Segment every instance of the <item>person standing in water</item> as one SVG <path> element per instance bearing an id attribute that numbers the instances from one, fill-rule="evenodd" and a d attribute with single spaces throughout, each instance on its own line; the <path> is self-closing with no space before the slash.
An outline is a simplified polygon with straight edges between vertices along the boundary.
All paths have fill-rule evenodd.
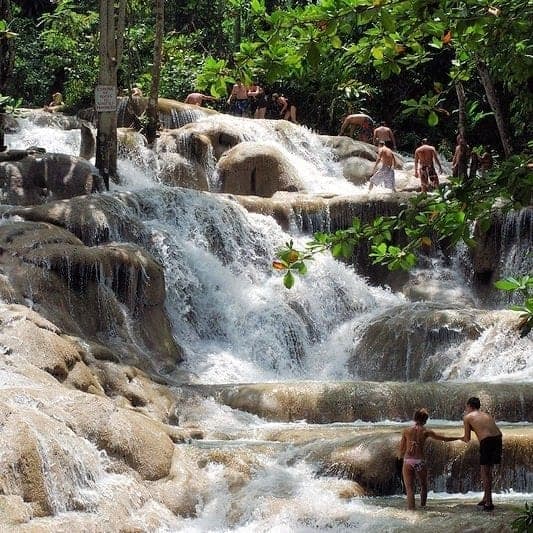
<path id="1" fill-rule="evenodd" d="M 420 493 L 421 507 L 425 507 L 427 499 L 427 468 L 424 453 L 424 446 L 427 438 L 447 442 L 457 440 L 461 440 L 461 437 L 448 437 L 426 429 L 425 425 L 429 416 L 426 409 L 421 408 L 416 410 L 413 417 L 415 424 L 403 430 L 399 448 L 399 457 L 403 459 L 402 475 L 407 495 L 407 506 L 409 510 L 415 510 L 415 478 L 418 478 L 420 486 Z"/>
<path id="2" fill-rule="evenodd" d="M 484 492 L 483 498 L 477 505 L 482 506 L 484 511 L 492 511 L 494 507 L 492 500 L 492 467 L 496 464 L 500 464 L 502 453 L 502 434 L 497 426 L 493 417 L 487 413 L 480 410 L 480 400 L 476 397 L 472 397 L 467 400 L 463 421 L 464 425 L 464 433 L 462 440 L 467 443 L 471 440 L 471 431 L 475 433 L 479 441 L 480 466 L 481 476 Z"/>
<path id="3" fill-rule="evenodd" d="M 422 140 L 421 145 L 415 150 L 414 157 L 414 162 L 415 176 L 421 180 L 421 192 L 428 192 L 429 188 L 434 188 L 439 186 L 439 179 L 433 163 L 436 162 L 441 173 L 444 172 L 435 147 L 429 144 L 426 138 Z"/>
<path id="4" fill-rule="evenodd" d="M 386 146 L 384 140 L 380 140 L 378 143 L 378 156 L 372 172 L 372 177 L 370 178 L 369 189 L 371 191 L 374 185 L 381 185 L 392 190 L 394 192 L 396 192 L 395 185 L 395 181 L 394 168 L 396 164 L 396 160 L 394 154 L 391 149 Z M 381 167 L 376 173 L 376 168 L 381 161 Z"/>

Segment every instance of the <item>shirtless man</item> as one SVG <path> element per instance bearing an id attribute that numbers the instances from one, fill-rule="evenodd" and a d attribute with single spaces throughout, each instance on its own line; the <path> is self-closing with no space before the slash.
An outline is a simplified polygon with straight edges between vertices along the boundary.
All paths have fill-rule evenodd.
<path id="1" fill-rule="evenodd" d="M 453 156 L 452 161 L 452 176 L 462 178 L 466 178 L 468 173 L 468 161 L 470 157 L 470 148 L 466 142 L 463 136 L 459 134 L 456 139 L 456 145 Z"/>
<path id="2" fill-rule="evenodd" d="M 435 148 L 428 144 L 428 139 L 423 139 L 421 145 L 415 150 L 414 157 L 415 177 L 420 178 L 421 182 L 421 188 L 422 192 L 428 192 L 431 181 L 432 188 L 438 187 L 439 183 L 438 176 L 434 166 L 434 160 L 437 164 L 440 172 L 443 172 L 442 167 Z"/>
<path id="3" fill-rule="evenodd" d="M 467 443 L 471 440 L 471 431 L 475 433 L 479 441 L 480 464 L 481 476 L 484 492 L 484 497 L 477 505 L 482 506 L 484 511 L 492 511 L 494 507 L 492 500 L 492 466 L 501 462 L 502 448 L 502 433 L 496 425 L 493 417 L 487 413 L 480 411 L 480 400 L 476 397 L 470 397 L 466 404 L 465 415 L 463 419 L 464 427 L 464 433 L 462 440 Z"/>
<path id="4" fill-rule="evenodd" d="M 185 103 L 193 105 L 202 106 L 204 100 L 207 101 L 212 101 L 213 103 L 217 99 L 211 96 L 196 92 L 193 92 L 188 95 L 185 100 Z"/>
<path id="5" fill-rule="evenodd" d="M 407 504 L 409 510 L 415 510 L 415 504 L 414 490 L 415 482 L 415 476 L 418 478 L 421 489 L 421 507 L 425 507 L 427 499 L 427 468 L 424 453 L 424 446 L 427 439 L 429 438 L 441 441 L 449 441 L 460 440 L 460 437 L 448 437 L 426 429 L 425 425 L 429 416 L 426 409 L 416 409 L 414 416 L 414 425 L 403 430 L 398 452 L 398 456 L 403 459 L 402 473 L 407 495 Z"/>
<path id="6" fill-rule="evenodd" d="M 226 104 L 233 106 L 231 113 L 237 116 L 241 116 L 242 117 L 246 115 L 248 110 L 248 88 L 244 85 L 240 79 L 237 79 L 235 84 L 233 86 L 232 90 Z"/>
<path id="7" fill-rule="evenodd" d="M 374 185 L 382 185 L 387 188 L 392 189 L 393 192 L 396 192 L 395 183 L 394 168 L 396 164 L 396 160 L 394 154 L 391 149 L 386 146 L 384 140 L 380 140 L 378 143 L 378 156 L 372 172 L 372 176 L 369 183 L 369 190 L 372 190 Z M 377 166 L 381 161 L 381 167 L 376 173 Z"/>
<path id="8" fill-rule="evenodd" d="M 352 136 L 356 128 L 359 128 L 358 139 L 364 142 L 370 142 L 372 135 L 372 131 L 373 121 L 371 117 L 362 113 L 357 114 L 351 114 L 346 117 L 343 122 L 339 133 L 340 137 L 346 133 L 350 137 Z"/>
<path id="9" fill-rule="evenodd" d="M 396 141 L 393 133 L 391 129 L 387 126 L 385 122 L 381 122 L 379 126 L 374 129 L 373 136 L 373 142 L 376 146 L 380 140 L 384 141 L 386 146 L 391 149 L 396 150 Z"/>

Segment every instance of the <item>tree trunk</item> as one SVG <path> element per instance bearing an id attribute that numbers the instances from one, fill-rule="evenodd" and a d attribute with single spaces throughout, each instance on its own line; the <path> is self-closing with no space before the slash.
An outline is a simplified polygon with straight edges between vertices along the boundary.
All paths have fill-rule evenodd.
<path id="1" fill-rule="evenodd" d="M 490 106 L 494 114 L 500 138 L 505 156 L 508 157 L 512 154 L 512 146 L 507 126 L 496 91 L 486 64 L 482 61 L 478 59 L 476 66 Z"/>
<path id="2" fill-rule="evenodd" d="M 4 91 L 12 71 L 14 60 L 14 41 L 6 36 L 0 36 L 0 96 Z M 11 11 L 10 0 L 0 0 L 0 20 L 11 21 Z M 1 104 L 0 106 L 0 152 L 7 150 L 7 146 L 5 146 L 4 125 L 5 121 L 4 117 L 5 109 Z"/>
<path id="3" fill-rule="evenodd" d="M 99 73 L 99 84 L 114 87 L 117 91 L 117 72 L 121 61 L 125 20 L 125 6 L 126 0 L 120 0 L 118 12 L 116 16 L 114 3 L 107 0 L 100 0 L 100 32 L 99 55 L 100 64 Z M 118 184 L 117 162 L 117 114 L 116 109 L 112 111 L 97 112 L 97 121 L 96 165 L 102 176 L 108 191 L 110 178 Z"/>
<path id="4" fill-rule="evenodd" d="M 458 136 L 460 136 L 463 141 L 459 141 L 461 145 L 453 171 L 454 176 L 464 179 L 468 177 L 468 162 L 469 156 L 466 139 L 466 100 L 463 86 L 460 81 L 455 81 L 455 86 L 458 102 Z"/>
<path id="5" fill-rule="evenodd" d="M 147 108 L 148 122 L 146 134 L 148 145 L 152 146 L 157 136 L 158 126 L 158 97 L 160 78 L 162 51 L 162 47 L 164 30 L 164 0 L 154 0 L 155 28 L 155 37 L 153 59 L 151 88 Z"/>
<path id="6" fill-rule="evenodd" d="M 464 90 L 462 83 L 459 81 L 455 81 L 455 88 L 458 101 L 458 134 L 462 136 L 466 140 L 465 130 L 466 118 L 466 102 Z"/>

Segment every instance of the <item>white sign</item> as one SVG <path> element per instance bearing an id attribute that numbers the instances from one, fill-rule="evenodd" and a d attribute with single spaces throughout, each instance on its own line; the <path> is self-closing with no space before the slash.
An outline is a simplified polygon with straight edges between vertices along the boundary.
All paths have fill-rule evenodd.
<path id="1" fill-rule="evenodd" d="M 98 85 L 95 89 L 95 107 L 97 112 L 109 112 L 116 111 L 117 107 L 117 90 L 116 86 L 104 85 Z"/>

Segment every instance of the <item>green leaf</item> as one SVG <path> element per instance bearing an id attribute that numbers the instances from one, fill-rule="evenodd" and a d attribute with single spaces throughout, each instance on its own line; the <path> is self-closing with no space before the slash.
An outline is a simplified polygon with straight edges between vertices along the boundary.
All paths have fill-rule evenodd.
<path id="1" fill-rule="evenodd" d="M 353 253 L 353 247 L 350 243 L 346 242 L 343 242 L 342 245 L 342 254 L 344 258 L 350 258 Z"/>
<path id="2" fill-rule="evenodd" d="M 431 111 L 428 116 L 428 117 L 427 121 L 429 125 L 433 127 L 437 125 L 439 121 L 439 118 L 437 114 L 433 111 Z"/>
<path id="3" fill-rule="evenodd" d="M 338 49 L 342 47 L 342 42 L 338 35 L 333 35 L 330 40 L 333 48 Z"/>
<path id="4" fill-rule="evenodd" d="M 295 280 L 294 276 L 291 271 L 288 271 L 285 275 L 283 279 L 284 286 L 288 289 L 290 289 L 294 286 Z"/>
<path id="5" fill-rule="evenodd" d="M 375 59 L 380 60 L 382 60 L 384 56 L 383 49 L 380 47 L 373 47 L 371 51 L 371 53 Z"/>
<path id="6" fill-rule="evenodd" d="M 294 264 L 293 267 L 297 269 L 300 275 L 304 275 L 306 274 L 308 270 L 306 265 L 303 261 Z"/>
<path id="7" fill-rule="evenodd" d="M 337 243 L 335 244 L 334 244 L 331 250 L 332 255 L 335 257 L 339 257 L 342 255 L 343 249 L 342 243 Z"/>
<path id="8" fill-rule="evenodd" d="M 507 278 L 505 279 L 496 281 L 494 284 L 495 287 L 501 290 L 510 291 L 514 291 L 520 288 L 520 283 L 516 280 L 512 278 Z"/>
<path id="9" fill-rule="evenodd" d="M 394 19 L 389 12 L 382 8 L 381 13 L 381 20 L 383 28 L 386 32 L 391 33 L 395 31 L 395 21 Z"/>

